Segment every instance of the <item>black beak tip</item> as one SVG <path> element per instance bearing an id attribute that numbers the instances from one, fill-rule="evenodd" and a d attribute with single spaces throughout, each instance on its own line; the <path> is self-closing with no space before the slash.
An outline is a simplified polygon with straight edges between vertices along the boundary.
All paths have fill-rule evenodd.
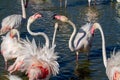
<path id="1" fill-rule="evenodd" d="M 55 14 L 51 17 L 53 17 L 54 20 L 56 18 L 54 17 L 58 14 Z"/>

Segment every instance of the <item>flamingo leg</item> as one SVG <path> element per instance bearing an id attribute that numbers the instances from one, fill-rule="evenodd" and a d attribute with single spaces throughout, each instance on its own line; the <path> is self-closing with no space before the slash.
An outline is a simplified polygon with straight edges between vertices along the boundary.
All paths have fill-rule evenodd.
<path id="1" fill-rule="evenodd" d="M 76 52 L 76 61 L 78 61 L 79 52 Z"/>
<path id="2" fill-rule="evenodd" d="M 7 65 L 7 61 L 5 59 L 5 70 L 7 70 L 8 66 Z"/>
<path id="3" fill-rule="evenodd" d="M 65 9 L 67 6 L 67 0 L 65 0 Z"/>
<path id="4" fill-rule="evenodd" d="M 60 7 L 62 7 L 62 0 L 60 0 Z"/>

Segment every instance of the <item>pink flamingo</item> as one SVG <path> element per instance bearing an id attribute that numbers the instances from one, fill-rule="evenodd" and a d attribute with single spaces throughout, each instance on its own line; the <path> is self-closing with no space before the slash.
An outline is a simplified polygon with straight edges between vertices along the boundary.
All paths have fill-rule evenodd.
<path id="1" fill-rule="evenodd" d="M 94 23 L 92 26 L 90 33 L 91 31 L 91 33 L 94 32 L 95 29 L 99 29 L 101 34 L 102 40 L 102 48 L 103 62 L 106 69 L 107 77 L 108 75 L 109 80 L 119 80 L 120 78 L 120 60 L 119 62 L 120 56 L 120 52 L 115 53 L 117 54 L 113 53 L 113 55 L 111 56 L 112 57 L 107 59 L 106 54 L 105 43 L 105 39 L 103 31 L 101 25 L 98 23 Z M 74 30 L 71 36 L 71 37 L 75 37 L 74 36 L 76 32 L 76 30 L 75 26 L 67 17 L 59 15 L 56 15 L 55 18 L 63 22 L 67 22 L 71 24 L 73 26 Z M 81 32 L 79 32 L 76 37 L 75 39 L 76 39 L 80 37 L 81 39 L 81 41 L 83 40 L 82 39 L 86 42 L 85 44 L 84 42 L 80 43 L 84 45 L 81 46 L 84 46 L 87 42 L 88 45 L 88 42 L 84 39 L 83 38 L 85 37 L 85 34 L 83 33 L 79 33 Z M 76 50 L 76 47 L 74 49 L 71 44 L 72 38 L 70 38 L 69 43 L 69 49 L 70 47 L 71 51 Z M 82 28 L 82 32 L 84 32 L 84 29 L 83 28 L 85 28 L 89 27 L 88 25 L 87 27 L 82 27 Z M 75 44 L 76 41 L 81 42 L 78 40 L 77 39 L 74 43 L 74 46 L 76 46 L 76 43 Z M 90 38 L 91 37 L 87 38 L 90 39 Z M 80 45 L 79 42 L 78 44 Z M 86 33 L 87 35 L 87 32 Z M 83 48 L 84 50 L 84 47 Z"/>
<path id="2" fill-rule="evenodd" d="M 41 32 L 35 33 L 30 30 L 30 25 L 37 19 L 34 19 L 40 15 L 38 14 L 36 14 L 32 16 L 28 19 L 27 28 L 28 32 L 33 35 L 41 35 L 45 38 L 46 42 L 45 46 L 43 47 L 38 46 L 38 48 L 34 39 L 33 40 L 31 43 L 28 38 L 27 41 L 23 41 L 24 45 L 23 50 L 22 48 L 19 52 L 18 50 L 18 53 L 24 53 L 27 55 L 22 55 L 18 57 L 17 58 L 14 64 L 9 67 L 8 70 L 10 73 L 14 73 L 13 72 L 18 70 L 23 72 L 26 71 L 27 76 L 28 74 L 29 80 L 33 80 L 42 79 L 47 80 L 49 79 L 51 75 L 55 75 L 59 73 L 59 65 L 57 61 L 56 61 L 58 57 L 57 55 L 58 54 L 54 52 L 54 47 L 56 46 L 52 46 L 50 49 L 49 46 L 50 48 L 49 43 L 50 45 L 49 40 L 49 39 L 47 35 L 45 33 Z"/>
<path id="3" fill-rule="evenodd" d="M 79 32 L 76 34 L 77 31 L 76 28 L 75 24 L 66 17 L 61 15 L 55 15 L 55 17 L 56 19 L 62 21 L 63 22 L 70 23 L 68 24 L 72 25 L 73 29 L 74 29 L 72 34 L 69 40 L 69 47 L 71 51 L 76 51 L 76 56 L 77 54 L 76 58 L 78 61 L 78 55 L 79 53 L 77 52 L 87 52 L 88 53 L 91 47 L 92 42 L 93 38 L 94 30 L 95 30 L 92 26 L 92 24 L 88 23 L 80 28 Z M 75 36 L 74 43 L 74 48 L 72 45 L 72 41 Z"/>
<path id="4" fill-rule="evenodd" d="M 22 11 L 22 15 L 18 14 L 15 14 L 8 16 L 3 19 L 1 24 L 2 26 L 0 31 L 0 35 L 4 34 L 14 28 L 17 28 L 21 26 L 21 22 L 25 20 L 23 19 L 26 19 L 26 15 L 25 6 L 27 6 L 28 2 L 28 0 L 26 1 L 26 5 L 24 5 L 24 1 L 22 0 L 21 1 Z"/>
<path id="5" fill-rule="evenodd" d="M 6 34 L 6 36 L 3 36 L 2 39 L 3 39 L 1 45 L 1 54 L 3 55 L 5 62 L 5 68 L 7 68 L 7 61 L 13 59 L 17 57 L 19 55 L 16 53 L 19 49 L 20 51 L 20 48 L 23 46 L 19 43 L 20 35 L 19 37 L 19 33 L 16 29 L 12 29 L 11 31 Z"/>

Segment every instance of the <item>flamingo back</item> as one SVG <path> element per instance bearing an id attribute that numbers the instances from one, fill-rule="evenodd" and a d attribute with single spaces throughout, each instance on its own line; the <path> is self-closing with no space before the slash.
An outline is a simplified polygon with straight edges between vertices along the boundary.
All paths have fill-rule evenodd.
<path id="1" fill-rule="evenodd" d="M 3 19 L 1 25 L 2 25 L 1 30 L 1 34 L 4 33 L 8 32 L 10 28 L 11 29 L 20 27 L 22 19 L 22 15 L 12 14 L 14 15 L 11 15 Z M 6 29 L 7 29 L 7 30 L 6 31 Z"/>
<path id="2" fill-rule="evenodd" d="M 79 29 L 79 31 L 76 35 L 75 39 L 74 40 L 74 44 L 75 50 L 78 50 L 88 52 L 90 47 L 91 47 L 92 38 L 93 36 L 92 37 L 93 33 L 92 35 L 91 32 L 92 24 L 90 23 L 88 23 L 84 25 Z"/>

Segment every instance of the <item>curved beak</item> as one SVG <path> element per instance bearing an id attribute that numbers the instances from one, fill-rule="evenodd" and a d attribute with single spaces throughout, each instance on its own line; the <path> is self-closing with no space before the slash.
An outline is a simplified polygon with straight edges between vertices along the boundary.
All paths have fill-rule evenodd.
<path id="1" fill-rule="evenodd" d="M 54 17 L 58 14 L 54 14 L 52 17 L 54 18 L 52 19 L 56 19 L 56 17 Z"/>

